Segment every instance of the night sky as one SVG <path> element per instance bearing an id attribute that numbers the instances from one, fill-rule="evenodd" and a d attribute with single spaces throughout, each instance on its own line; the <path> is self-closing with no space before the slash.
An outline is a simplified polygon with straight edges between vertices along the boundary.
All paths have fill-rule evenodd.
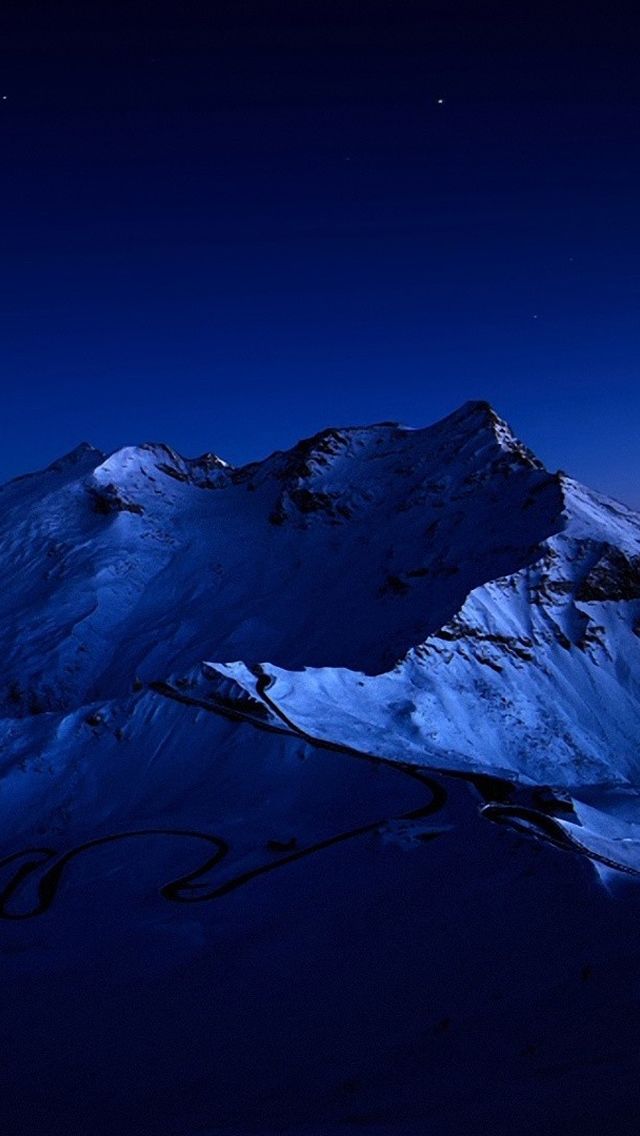
<path id="1" fill-rule="evenodd" d="M 4 2 L 0 26 L 1 280 L 0 288 L 2 415 L 1 480 L 44 465 L 85 438 L 104 449 L 146 440 L 165 440 L 189 456 L 211 448 L 233 463 L 257 459 L 327 425 L 395 419 L 417 426 L 428 424 L 469 398 L 488 398 L 547 463 L 640 507 L 636 447 L 639 420 L 640 274 L 640 37 L 622 6 L 511 4 L 290 0 L 278 4 L 221 0 L 196 5 Z"/>

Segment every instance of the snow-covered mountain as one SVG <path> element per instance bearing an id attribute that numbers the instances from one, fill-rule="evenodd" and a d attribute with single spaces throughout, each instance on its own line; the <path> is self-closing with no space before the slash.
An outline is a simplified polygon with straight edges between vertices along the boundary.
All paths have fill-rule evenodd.
<path id="1" fill-rule="evenodd" d="M 472 588 L 531 564 L 541 541 L 562 528 L 563 491 L 560 479 L 549 475 L 483 404 L 471 404 L 430 430 L 410 430 L 391 425 L 328 431 L 259 463 L 235 471 L 211 455 L 189 462 L 159 444 L 125 449 L 106 457 L 84 446 L 42 473 L 11 483 L 2 490 L 2 556 L 13 581 L 0 610 L 3 657 L 16 688 L 4 692 L 6 705 L 16 714 L 67 708 L 87 699 L 118 696 L 128 691 L 136 674 L 153 679 L 207 657 L 264 659 L 285 667 L 342 666 L 380 673 L 454 616 Z"/>
<path id="2" fill-rule="evenodd" d="M 285 452 L 235 471 L 212 454 L 186 461 L 162 444 L 127 448 L 107 457 L 84 445 L 45 471 L 3 487 L 2 559 L 11 581 L 0 600 L 0 638 L 5 678 L 0 692 L 6 720 L 70 713 L 121 698 L 154 682 L 197 681 L 202 662 L 242 660 L 218 670 L 254 694 L 257 681 L 250 668 L 260 661 L 273 681 L 270 696 L 305 733 L 384 757 L 449 770 L 484 772 L 518 781 L 554 786 L 637 785 L 640 779 L 636 742 L 640 726 L 640 518 L 629 510 L 545 469 L 486 403 L 471 403 L 430 429 L 412 430 L 392 425 L 326 431 Z"/>
<path id="3" fill-rule="evenodd" d="M 43 1088 L 30 1133 L 69 1131 L 65 1103 L 51 1104 L 71 1056 L 89 1078 L 91 1059 L 118 1063 L 116 1035 L 127 1024 L 138 959 L 146 959 L 141 1001 L 174 1055 L 184 1046 L 200 1072 L 179 1074 L 190 1095 L 180 1111 L 161 1086 L 175 1075 L 161 1061 L 143 1074 L 137 1103 L 115 1097 L 99 1111 L 87 1103 L 85 1123 L 93 1132 L 144 1131 L 155 1136 L 284 1131 L 316 1136 L 352 1130 L 421 1136 L 428 1108 L 440 1109 L 438 1133 L 466 1131 L 471 1114 L 502 1132 L 528 1131 L 514 1106 L 501 1104 L 500 1079 L 479 1053 L 484 1021 L 495 1039 L 510 1037 L 507 1066 L 523 1048 L 522 991 L 507 994 L 499 1022 L 486 974 L 472 997 L 457 994 L 452 964 L 471 982 L 479 952 L 497 948 L 485 920 L 501 918 L 495 884 L 511 897 L 513 924 L 499 948 L 507 971 L 529 933 L 538 938 L 533 1016 L 543 1033 L 554 1014 L 549 998 L 569 942 L 617 953 L 590 925 L 587 910 L 613 919 L 592 864 L 640 873 L 640 516 L 544 467 L 485 402 L 473 402 L 426 430 L 392 424 L 327 430 L 263 461 L 235 469 L 213 454 L 186 460 L 162 443 L 129 447 L 106 456 L 88 445 L 0 489 L 1 651 L 0 910 L 11 970 L 49 1013 L 70 1015 L 49 1045 L 36 1011 L 14 1037 L 21 996 L 8 995 L 9 1026 L 0 1039 L 23 1061 L 33 1062 L 44 1046 Z M 342 988 L 316 940 L 318 902 L 341 924 L 333 946 L 363 968 L 362 982 L 381 981 L 389 951 L 400 952 L 406 972 L 374 1027 L 356 979 L 344 1027 Z M 456 938 L 462 902 L 475 948 L 449 951 L 444 931 L 429 948 L 419 899 L 437 864 L 438 878 L 458 880 L 437 893 L 441 923 Z M 164 983 L 186 968 L 214 991 L 220 1031 L 202 1017 L 191 985 L 184 1011 L 173 1005 Z M 73 975 L 93 990 L 101 967 L 117 997 L 103 1011 L 107 1041 L 94 1042 Z M 428 1027 L 421 1025 L 410 991 L 432 946 L 439 960 Z M 463 1091 L 452 1075 L 444 1037 L 457 1013 L 467 1020 L 466 1040 L 454 1040 L 455 1062 L 477 1061 Z M 534 1128 L 546 1108 L 567 1109 L 566 1080 L 525 1098 Z M 255 1048 L 236 1027 L 245 988 L 256 982 L 257 966 L 272 984 L 251 1002 Z M 582 1020 L 579 1014 L 563 1025 L 553 1060 L 562 1063 Z M 526 912 L 544 897 L 557 918 L 531 932 Z M 363 1037 L 385 1020 L 389 1036 L 364 1058 Z M 235 979 L 223 992 L 213 973 L 220 960 Z M 300 975 L 298 950 L 316 970 L 316 985 Z M 628 929 L 636 901 L 627 899 L 615 918 Z M 146 1034 L 130 1044 L 142 1067 L 149 1042 Z M 326 1021 L 312 1007 L 318 982 L 327 1003 Z M 276 946 L 283 918 L 292 928 L 280 955 Z M 600 1038 L 613 1039 L 627 1021 L 623 1013 Z M 427 1073 L 414 1063 L 428 1035 Z M 227 1054 L 216 1074 L 210 1066 L 218 1044 Z M 258 1074 L 250 1055 L 272 1049 Z M 565 910 L 567 888 L 586 899 Z M 286 991 L 287 976 L 299 989 L 296 1003 Z M 484 1106 L 473 1094 L 491 1082 Z M 321 1036 L 315 1065 L 309 1038 Z M 8 1089 L 8 1115 L 20 1107 Z"/>

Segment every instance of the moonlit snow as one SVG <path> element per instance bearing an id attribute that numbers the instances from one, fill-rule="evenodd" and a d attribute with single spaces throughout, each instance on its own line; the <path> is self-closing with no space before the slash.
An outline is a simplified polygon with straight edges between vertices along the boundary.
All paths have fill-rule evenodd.
<path id="1" fill-rule="evenodd" d="M 285 452 L 235 470 L 213 453 L 186 460 L 164 444 L 132 445 L 107 456 L 84 444 L 46 469 L 0 488 L 1 772 L 0 922 L 5 974 L 0 1044 L 6 1056 L 0 1109 L 6 1131 L 52 1136 L 73 1131 L 144 1133 L 148 1136 L 343 1136 L 358 1129 L 376 1136 L 423 1136 L 430 1116 L 439 1136 L 488 1128 L 500 1134 L 537 1132 L 550 1114 L 563 1130 L 626 1133 L 637 1083 L 637 966 L 640 854 L 640 517 L 541 464 L 486 403 L 474 402 L 428 429 L 381 425 L 327 430 Z"/>

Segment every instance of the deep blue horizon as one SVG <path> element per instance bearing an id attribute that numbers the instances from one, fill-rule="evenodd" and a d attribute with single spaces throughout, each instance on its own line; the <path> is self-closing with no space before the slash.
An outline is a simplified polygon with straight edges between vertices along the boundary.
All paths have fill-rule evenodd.
<path id="1" fill-rule="evenodd" d="M 639 156 L 637 34 L 624 17 L 571 6 L 563 12 L 456 9 L 421 3 L 309 3 L 263 4 L 141 8 L 91 5 L 89 11 L 27 3 L 8 7 L 1 60 L 0 134 L 7 172 L 2 189 L 3 267 L 1 294 L 3 436 L 0 481 L 39 468 L 85 439 L 104 450 L 147 440 L 164 440 L 186 455 L 213 449 L 235 465 L 256 459 L 329 425 L 396 419 L 413 426 L 429 425 L 470 398 L 487 399 L 544 462 L 639 507 L 635 451 L 640 408 L 638 373 Z"/>

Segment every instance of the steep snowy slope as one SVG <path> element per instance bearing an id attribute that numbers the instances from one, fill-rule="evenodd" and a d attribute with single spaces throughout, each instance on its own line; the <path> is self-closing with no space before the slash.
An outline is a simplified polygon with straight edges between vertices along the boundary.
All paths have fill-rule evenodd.
<path id="1" fill-rule="evenodd" d="M 254 695 L 259 683 L 293 728 L 311 737 L 396 760 L 443 769 L 488 774 L 520 783 L 561 787 L 574 795 L 574 817 L 555 817 L 554 836 L 560 827 L 574 842 L 609 863 L 640 872 L 640 754 L 640 518 L 621 505 L 590 492 L 564 476 L 557 477 L 563 501 L 561 530 L 541 542 L 527 565 L 471 589 L 452 618 L 430 634 L 384 675 L 370 676 L 342 668 L 309 669 L 293 673 L 268 665 L 256 673 L 242 663 L 217 668 L 218 673 Z M 486 813 L 498 819 L 536 824 L 536 818 L 519 816 L 514 808 Z M 625 793 L 610 794 L 611 786 L 623 787 Z"/>
<path id="2" fill-rule="evenodd" d="M 549 1114 L 568 1130 L 635 1132 L 639 888 L 619 873 L 612 877 L 617 902 L 602 888 L 589 860 L 639 870 L 640 518 L 544 467 L 485 403 L 470 403 L 427 430 L 390 425 L 329 430 L 258 463 L 235 470 L 211 453 L 189 461 L 162 444 L 129 447 L 107 456 L 85 445 L 45 470 L 0 488 L 0 553 L 5 582 L 0 599 L 0 931 L 4 969 L 0 1031 L 3 1132 L 23 1133 L 25 1097 L 30 1101 L 28 1136 L 245 1134 L 423 1136 L 435 1117 L 439 1136 L 489 1127 L 501 1136 L 538 1131 Z"/>

